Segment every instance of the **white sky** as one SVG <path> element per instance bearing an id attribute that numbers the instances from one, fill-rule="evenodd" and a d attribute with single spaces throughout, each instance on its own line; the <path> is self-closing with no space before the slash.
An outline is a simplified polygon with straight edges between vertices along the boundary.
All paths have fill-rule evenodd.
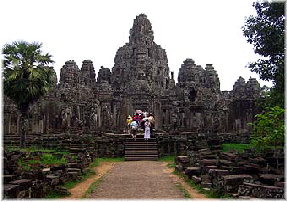
<path id="1" fill-rule="evenodd" d="M 144 12 L 152 24 L 156 43 L 166 50 L 169 62 L 169 69 L 175 72 L 175 79 L 181 65 L 186 58 L 191 58 L 199 65 L 213 64 L 219 76 L 221 84 L 221 90 L 231 90 L 235 81 L 241 76 L 247 81 L 250 77 L 259 78 L 256 74 L 251 72 L 245 67 L 248 63 L 257 60 L 253 50 L 253 46 L 247 43 L 241 29 L 244 24 L 245 18 L 251 14 L 256 14 L 252 5 L 253 0 L 195 0 L 100 0 L 80 0 L 76 1 L 68 0 L 0 0 L 0 17 L 1 21 L 0 46 L 16 40 L 35 41 L 42 42 L 44 53 L 48 52 L 53 55 L 54 65 L 59 80 L 60 69 L 67 60 L 74 59 L 80 68 L 83 60 L 88 59 L 92 60 L 97 74 L 100 66 L 112 68 L 114 64 L 114 57 L 118 48 L 128 42 L 130 29 L 136 16 Z M 261 85 L 271 85 L 271 83 L 260 81 Z"/>

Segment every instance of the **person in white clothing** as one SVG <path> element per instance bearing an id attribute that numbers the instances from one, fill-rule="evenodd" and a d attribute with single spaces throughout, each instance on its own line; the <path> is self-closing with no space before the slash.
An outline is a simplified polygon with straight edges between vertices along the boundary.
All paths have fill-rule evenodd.
<path id="1" fill-rule="evenodd" d="M 146 140 L 150 139 L 150 129 L 151 125 L 149 121 L 147 119 L 145 122 L 145 128 L 144 139 Z"/>

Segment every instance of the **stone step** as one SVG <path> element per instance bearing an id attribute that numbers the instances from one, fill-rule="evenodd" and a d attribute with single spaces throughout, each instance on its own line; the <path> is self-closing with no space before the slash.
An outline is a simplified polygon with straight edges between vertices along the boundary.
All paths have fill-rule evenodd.
<path id="1" fill-rule="evenodd" d="M 135 154 L 133 155 L 140 154 L 154 154 L 158 155 L 158 151 L 156 150 L 147 150 L 139 151 L 133 150 L 131 151 L 125 151 L 125 155 L 130 155 Z"/>
<path id="2" fill-rule="evenodd" d="M 142 155 L 138 154 L 136 155 L 125 155 L 125 159 L 128 158 L 158 158 L 158 155 L 154 154 L 144 154 Z"/>
<path id="3" fill-rule="evenodd" d="M 127 148 L 132 147 L 146 147 L 151 146 L 152 147 L 156 147 L 159 145 L 157 144 L 141 144 L 135 143 L 137 144 L 129 144 L 123 145 Z"/>
<path id="4" fill-rule="evenodd" d="M 125 145 L 125 160 L 127 161 L 146 160 L 158 160 L 158 145 L 156 139 L 157 138 L 151 138 L 147 140 L 146 141 L 143 137 L 143 135 L 138 135 L 136 139 L 130 138 L 126 138 Z"/>
<path id="5" fill-rule="evenodd" d="M 136 142 L 125 142 L 124 145 L 157 145 L 157 142 L 138 142 L 134 141 Z"/>
<path id="6" fill-rule="evenodd" d="M 127 151 L 131 151 L 131 150 L 135 151 L 139 150 L 137 151 L 143 151 L 154 150 L 158 151 L 158 148 L 154 146 L 155 147 L 126 147 L 125 150 Z"/>
<path id="7" fill-rule="evenodd" d="M 137 148 L 141 149 L 140 148 L 144 149 L 145 148 L 157 148 L 157 145 L 125 145 L 126 150 L 127 149 L 134 148 L 136 149 Z"/>
<path id="8" fill-rule="evenodd" d="M 125 149 L 126 151 L 135 150 L 143 151 L 146 150 L 158 150 L 158 148 L 156 147 L 127 147 L 129 148 L 126 147 Z"/>
<path id="9" fill-rule="evenodd" d="M 141 161 L 145 160 L 150 161 L 157 161 L 158 159 L 158 157 L 125 157 L 125 160 L 128 161 Z"/>
<path id="10" fill-rule="evenodd" d="M 151 138 L 147 140 L 146 140 L 142 137 L 138 137 L 137 136 L 136 141 L 156 141 L 156 138 Z M 128 142 L 136 140 L 133 138 L 126 138 L 125 141 Z"/>

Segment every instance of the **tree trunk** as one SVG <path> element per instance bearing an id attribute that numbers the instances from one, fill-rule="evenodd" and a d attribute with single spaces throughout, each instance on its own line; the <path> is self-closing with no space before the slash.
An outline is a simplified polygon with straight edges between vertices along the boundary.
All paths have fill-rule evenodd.
<path id="1" fill-rule="evenodd" d="M 28 132 L 28 126 L 29 128 L 28 119 L 28 106 L 22 106 L 20 109 L 21 114 L 20 119 L 20 131 L 19 129 L 20 135 L 20 146 L 21 148 L 25 148 L 26 146 L 26 136 Z"/>

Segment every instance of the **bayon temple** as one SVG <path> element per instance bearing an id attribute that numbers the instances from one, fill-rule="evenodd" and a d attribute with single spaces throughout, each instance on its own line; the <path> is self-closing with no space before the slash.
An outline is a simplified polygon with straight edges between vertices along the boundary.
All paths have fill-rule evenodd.
<path id="1" fill-rule="evenodd" d="M 91 133 L 99 131 L 119 133 L 123 132 L 126 126 L 126 119 L 128 115 L 132 115 L 136 109 L 153 113 L 156 121 L 155 127 L 157 131 L 184 131 L 202 133 L 234 133 L 239 134 L 248 133 L 250 129 L 247 123 L 252 122 L 255 114 L 259 111 L 254 102 L 260 95 L 261 89 L 257 79 L 251 78 L 246 82 L 241 76 L 234 84 L 232 91 L 220 91 L 220 81 L 215 68 L 212 64 L 208 64 L 204 67 L 195 63 L 193 59 L 185 59 L 179 69 L 178 82 L 175 82 L 174 73 L 169 70 L 167 54 L 163 48 L 154 41 L 154 35 L 151 24 L 146 15 L 140 14 L 136 18 L 130 31 L 129 42 L 119 48 L 115 56 L 113 69 L 101 67 L 96 75 L 92 60 L 84 60 L 81 68 L 72 60 L 67 61 L 61 69 L 59 82 L 55 83 L 55 87 L 52 91 L 30 107 L 30 133 L 34 134 L 71 132 Z M 19 128 L 19 113 L 13 103 L 8 98 L 4 96 L 4 134 L 15 134 Z"/>

